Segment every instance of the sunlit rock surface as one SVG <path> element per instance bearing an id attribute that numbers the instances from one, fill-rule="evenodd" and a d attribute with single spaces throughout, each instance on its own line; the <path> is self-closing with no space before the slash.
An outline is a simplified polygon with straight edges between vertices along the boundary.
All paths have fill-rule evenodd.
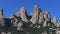
<path id="1" fill-rule="evenodd" d="M 20 16 L 22 20 L 23 21 L 28 22 L 29 20 L 27 18 L 27 14 L 25 8 L 24 9 L 23 5 L 17 14 L 17 16 Z"/>
<path id="2" fill-rule="evenodd" d="M 35 5 L 34 8 L 34 12 L 32 14 L 32 18 L 30 20 L 33 24 L 37 23 L 39 19 L 39 13 L 42 11 L 38 9 L 40 9 L 39 6 Z"/>

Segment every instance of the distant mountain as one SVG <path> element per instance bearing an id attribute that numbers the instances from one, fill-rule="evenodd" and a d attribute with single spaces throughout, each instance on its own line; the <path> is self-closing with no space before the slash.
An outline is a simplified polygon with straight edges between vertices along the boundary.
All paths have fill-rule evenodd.
<path id="1" fill-rule="evenodd" d="M 0 33 L 3 34 L 60 34 L 60 21 L 58 21 L 55 15 L 51 21 L 50 14 L 48 11 L 42 12 L 41 8 L 39 6 L 35 5 L 34 8 L 34 12 L 32 13 L 28 16 L 26 12 L 26 10 L 22 5 L 21 9 L 15 14 L 10 16 L 12 17 L 8 18 L 5 18 L 3 15 L 3 9 L 0 9 Z"/>

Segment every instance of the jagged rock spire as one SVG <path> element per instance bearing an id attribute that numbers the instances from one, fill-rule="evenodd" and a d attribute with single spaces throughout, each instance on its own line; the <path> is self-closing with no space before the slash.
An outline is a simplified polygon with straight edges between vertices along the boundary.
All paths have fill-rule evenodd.
<path id="1" fill-rule="evenodd" d="M 3 15 L 3 9 L 0 9 L 0 15 Z"/>
<path id="2" fill-rule="evenodd" d="M 21 17 L 22 21 L 27 22 L 28 22 L 27 15 L 25 8 L 22 6 L 20 10 L 17 14 L 17 15 Z"/>
<path id="3" fill-rule="evenodd" d="M 44 14 L 44 17 L 46 21 L 49 21 L 50 19 L 50 14 L 47 10 Z"/>
<path id="4" fill-rule="evenodd" d="M 59 22 L 56 17 L 57 16 L 54 16 L 51 22 L 55 25 L 53 26 L 60 27 L 60 24 L 57 22 Z"/>
<path id="5" fill-rule="evenodd" d="M 0 24 L 1 26 L 5 26 L 5 23 L 3 15 L 3 9 L 0 9 Z"/>
<path id="6" fill-rule="evenodd" d="M 16 15 L 19 16 L 20 16 L 21 12 L 24 13 L 25 13 L 26 10 L 25 9 L 23 5 Z"/>
<path id="7" fill-rule="evenodd" d="M 52 22 L 57 23 L 58 21 L 55 15 L 52 20 Z"/>
<path id="8" fill-rule="evenodd" d="M 44 22 L 44 12 L 41 12 L 39 15 L 39 19 L 38 23 L 41 24 L 45 23 Z"/>
<path id="9" fill-rule="evenodd" d="M 57 21 L 57 19 L 55 15 L 53 18 L 54 21 Z"/>
<path id="10" fill-rule="evenodd" d="M 32 18 L 30 20 L 33 24 L 37 23 L 39 19 L 37 18 L 39 18 L 39 14 L 41 11 L 39 7 L 40 6 L 35 5 L 34 8 L 34 13 L 32 13 Z"/>
<path id="11" fill-rule="evenodd" d="M 60 27 L 60 21 L 59 20 L 56 24 L 56 27 Z"/>
<path id="12" fill-rule="evenodd" d="M 40 11 L 41 13 L 41 10 L 39 6 L 37 5 L 34 6 L 34 11 Z"/>

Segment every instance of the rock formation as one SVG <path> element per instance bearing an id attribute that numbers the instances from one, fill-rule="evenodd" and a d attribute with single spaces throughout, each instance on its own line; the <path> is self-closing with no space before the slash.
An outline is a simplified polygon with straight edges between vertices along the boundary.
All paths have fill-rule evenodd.
<path id="1" fill-rule="evenodd" d="M 11 24 L 12 22 L 14 26 L 17 26 L 19 19 L 18 21 L 17 16 L 13 15 L 9 18 L 11 19 Z"/>
<path id="2" fill-rule="evenodd" d="M 58 21 L 58 24 L 57 22 L 56 27 L 60 27 L 60 21 Z"/>
<path id="3" fill-rule="evenodd" d="M 2 9 L 0 9 L 0 25 L 1 27 L 0 27 L 0 32 L 1 32 L 1 34 L 11 34 L 11 33 L 14 33 L 14 34 L 36 34 L 37 33 L 37 34 L 49 34 L 50 33 L 50 34 L 53 34 L 54 33 L 54 34 L 60 34 L 60 31 L 57 31 L 57 30 L 60 30 L 60 21 L 59 20 L 57 20 L 57 18 L 55 16 L 53 17 L 52 21 L 50 17 L 50 13 L 48 11 L 43 12 L 41 9 L 41 8 L 39 8 L 39 6 L 36 5 L 34 6 L 34 12 L 31 15 L 27 15 L 25 8 L 22 6 L 20 10 L 16 14 L 13 15 L 11 15 L 11 17 L 10 18 L 5 18 L 3 17 L 3 10 Z M 9 25 L 10 24 L 11 26 L 6 27 L 6 25 Z M 7 24 L 6 23 L 7 23 Z M 9 24 L 8 23 L 9 23 Z M 11 24 L 10 23 L 11 23 Z M 6 31 L 6 32 L 5 32 Z"/>
<path id="4" fill-rule="evenodd" d="M 56 34 L 60 34 L 60 30 L 56 32 Z"/>
<path id="5" fill-rule="evenodd" d="M 7 34 L 5 32 L 1 32 L 1 34 Z"/>
<path id="6" fill-rule="evenodd" d="M 41 12 L 39 15 L 39 19 L 38 23 L 41 24 L 45 23 L 44 22 L 44 12 Z"/>
<path id="7" fill-rule="evenodd" d="M 50 24 L 50 16 L 49 12 L 45 12 L 44 14 L 44 18 L 45 22 L 44 20 L 44 26 L 50 26 L 51 22 Z"/>
<path id="8" fill-rule="evenodd" d="M 57 19 L 55 15 L 52 20 L 52 23 L 55 25 L 53 26 L 60 27 L 60 23 Z"/>
<path id="9" fill-rule="evenodd" d="M 34 24 L 38 23 L 39 17 L 39 13 L 41 12 L 41 8 L 40 10 L 39 6 L 35 5 L 37 6 L 34 6 L 34 14 L 33 12 L 31 16 L 33 17 L 29 20 L 33 23 Z"/>
<path id="10" fill-rule="evenodd" d="M 23 23 L 21 22 L 19 22 L 17 26 L 17 30 L 21 30 L 19 31 L 23 30 Z"/>
<path id="11" fill-rule="evenodd" d="M 30 21 L 27 19 L 27 14 L 25 8 L 22 6 L 20 10 L 17 14 L 17 16 L 20 16 L 22 20 L 22 21 L 26 22 Z"/>
<path id="12" fill-rule="evenodd" d="M 0 25 L 3 26 L 5 25 L 4 20 L 3 13 L 3 9 L 0 9 Z"/>
<path id="13" fill-rule="evenodd" d="M 50 13 L 49 12 L 45 12 L 44 15 L 45 20 L 48 21 L 50 20 Z"/>
<path id="14" fill-rule="evenodd" d="M 6 33 L 9 34 L 11 34 L 11 32 Z"/>

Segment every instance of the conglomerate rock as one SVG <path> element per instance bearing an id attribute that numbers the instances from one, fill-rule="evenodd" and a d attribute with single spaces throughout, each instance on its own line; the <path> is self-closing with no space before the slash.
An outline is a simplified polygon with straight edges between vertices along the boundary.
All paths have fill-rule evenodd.
<path id="1" fill-rule="evenodd" d="M 34 8 L 34 13 L 32 13 L 32 18 L 29 20 L 34 24 L 36 24 L 38 22 L 39 18 L 39 14 L 41 11 L 39 7 L 40 6 L 35 5 Z"/>
<path id="2" fill-rule="evenodd" d="M 22 22 L 19 22 L 17 26 L 17 30 L 23 30 L 23 26 L 22 28 L 23 24 Z"/>
<path id="3" fill-rule="evenodd" d="M 16 31 L 19 32 L 21 34 L 23 32 L 25 34 L 27 31 L 28 34 L 33 33 L 37 34 L 35 33 L 38 32 L 39 34 L 43 33 L 41 34 L 48 34 L 49 33 L 54 34 L 52 33 L 60 34 L 60 31 L 56 31 L 60 29 L 60 21 L 56 19 L 58 18 L 54 17 L 53 18 L 51 21 L 50 14 L 50 13 L 46 11 L 47 12 L 42 12 L 41 8 L 38 7 L 40 6 L 35 5 L 34 8 L 34 12 L 30 15 L 28 16 L 24 7 L 20 7 L 22 8 L 18 11 L 20 12 L 18 12 L 10 17 L 11 18 L 7 18 L 9 19 L 7 22 L 10 23 L 12 24 L 10 25 L 14 25 L 9 27 L 10 28 L 6 27 L 8 28 L 4 27 L 6 28 L 0 27 L 1 30 L 0 31 L 1 32 L 1 34 L 11 34 L 13 32 L 13 34 L 15 32 L 15 34 L 17 34 Z M 0 26 L 4 26 L 9 24 L 5 24 L 6 22 L 5 21 L 7 20 L 4 19 L 3 15 L 3 11 L 4 10 L 0 9 Z M 7 30 L 11 31 L 9 32 L 8 33 L 2 32 L 1 31 L 4 31 L 4 29 L 6 29 L 5 32 Z M 14 28 L 15 30 L 15 28 L 12 27 L 15 27 L 17 28 L 16 29 L 15 31 Z M 14 32 L 12 31 L 13 29 L 14 30 Z M 12 30 L 10 29 L 12 28 L 12 29 Z M 29 18 L 29 16 L 30 16 L 30 17 Z"/>
<path id="4" fill-rule="evenodd" d="M 60 34 L 60 30 L 56 32 L 56 34 Z"/>
<path id="5" fill-rule="evenodd" d="M 22 21 L 26 22 L 30 21 L 27 19 L 27 14 L 25 8 L 22 6 L 20 10 L 17 14 L 17 16 L 20 16 L 22 20 Z"/>
<path id="6" fill-rule="evenodd" d="M 0 24 L 1 26 L 5 26 L 5 23 L 3 15 L 3 9 L 0 9 Z"/>
<path id="7" fill-rule="evenodd" d="M 44 12 L 41 12 L 39 15 L 39 19 L 38 23 L 41 24 L 45 23 L 44 22 Z"/>

